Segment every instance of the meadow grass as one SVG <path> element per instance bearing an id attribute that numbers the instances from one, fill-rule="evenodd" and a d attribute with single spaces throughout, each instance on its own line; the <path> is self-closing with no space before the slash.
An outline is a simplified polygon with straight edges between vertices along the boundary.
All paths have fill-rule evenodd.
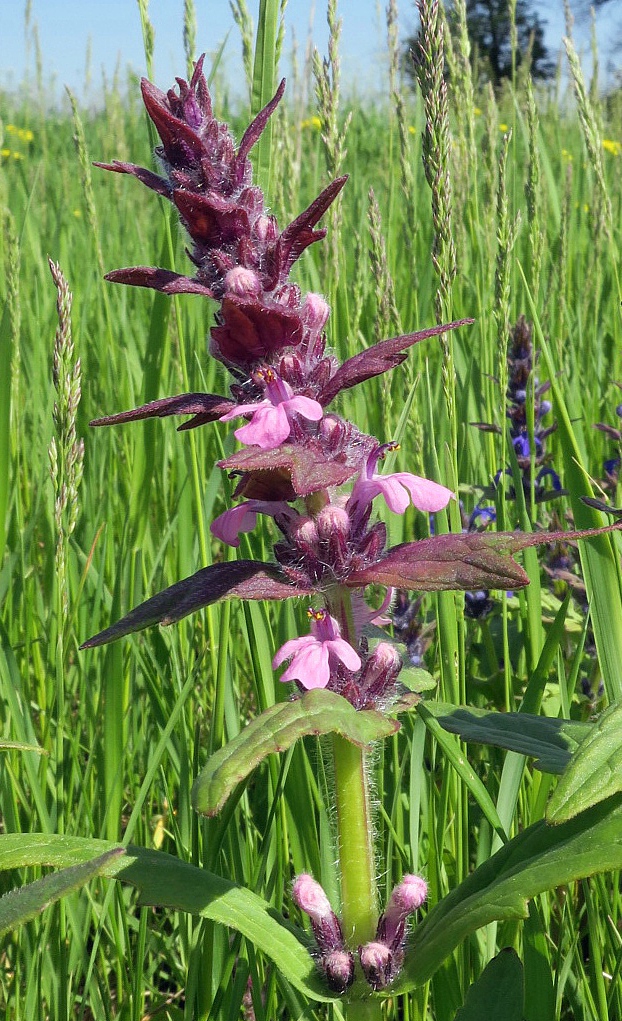
<path id="1" fill-rule="evenodd" d="M 304 627 L 305 605 L 223 603 L 165 630 L 152 630 L 108 648 L 77 652 L 80 643 L 144 598 L 225 555 L 208 525 L 228 504 L 227 481 L 214 463 L 233 446 L 225 423 L 179 435 L 170 419 L 90 431 L 89 419 L 181 391 L 222 392 L 224 373 L 207 355 L 206 335 L 214 309 L 198 296 L 167 297 L 103 282 L 103 271 L 129 265 L 172 265 L 185 273 L 184 237 L 164 203 L 133 181 L 91 168 L 91 160 L 127 159 L 149 167 L 152 146 L 132 81 L 126 97 L 117 81 L 105 91 L 103 109 L 44 110 L 37 91 L 2 96 L 0 284 L 0 533 L 6 540 L 0 568 L 0 717 L 3 737 L 38 750 L 0 749 L 0 816 L 5 833 L 64 833 L 156 847 L 234 880 L 291 912 L 291 876 L 309 870 L 337 904 L 331 790 L 316 740 L 266 763 L 219 818 L 199 819 L 190 806 L 190 787 L 208 752 L 234 736 L 258 711 L 289 697 L 273 676 L 271 657 L 282 642 Z M 579 119 L 568 87 L 557 82 L 531 97 L 524 77 L 495 97 L 484 89 L 469 95 L 460 76 L 449 90 L 451 225 L 457 270 L 442 294 L 443 313 L 477 320 L 452 338 L 453 374 L 447 375 L 447 352 L 433 340 L 414 347 L 403 367 L 342 396 L 343 414 L 384 441 L 401 434 L 395 465 L 457 487 L 468 513 L 509 455 L 506 436 L 476 430 L 470 422 L 504 423 L 507 328 L 522 312 L 533 322 L 539 378 L 552 380 L 558 429 L 546 443 L 568 493 L 551 505 L 497 501 L 503 528 L 544 528 L 552 516 L 585 526 L 605 520 L 578 500 L 603 473 L 603 459 L 620 454 L 594 422 L 616 424 L 622 352 L 619 268 L 622 104 L 618 98 Z M 329 342 L 343 359 L 377 338 L 434 324 L 438 281 L 430 258 L 435 227 L 422 162 L 422 97 L 404 89 L 378 104 L 340 102 L 339 113 L 302 105 L 295 89 L 274 120 L 272 146 L 259 152 L 259 172 L 282 225 L 306 206 L 340 166 L 350 177 L 328 241 L 305 254 L 294 273 L 302 288 L 326 293 L 332 302 Z M 300 1017 L 305 1008 L 300 996 L 244 939 L 203 920 L 138 905 L 131 890 L 99 879 L 7 937 L 0 952 L 0 1007 L 10 1019 Z M 622 592 L 617 535 L 582 553 L 593 627 L 587 636 L 584 610 L 543 574 L 535 554 L 524 559 L 533 584 L 518 596 L 496 594 L 496 610 L 483 622 L 465 619 L 461 593 L 425 597 L 422 611 L 432 636 L 425 662 L 439 683 L 433 699 L 515 710 L 528 690 L 545 715 L 583 719 L 622 693 Z M 497 947 L 516 946 L 525 968 L 527 1019 L 622 1017 L 622 908 L 618 875 L 604 875 L 537 898 L 526 922 L 489 925 L 466 942 L 427 985 L 388 1003 L 387 1018 L 450 1020 Z M 423 871 L 435 902 L 499 845 L 489 821 L 434 735 L 413 714 L 375 759 L 379 887 L 386 898 L 404 871 Z M 47 452 L 54 434 L 52 360 L 58 319 L 48 256 L 60 265 L 73 294 L 72 327 L 82 382 L 74 429 L 86 446 L 74 531 L 57 519 Z M 470 744 L 468 754 L 510 835 L 542 818 L 552 781 L 515 754 Z M 412 510 L 402 518 L 385 514 L 392 544 L 428 534 L 424 516 Z M 241 552 L 269 556 L 269 537 L 258 528 Z M 41 873 L 2 873 L 2 891 Z M 260 44 L 274 52 L 275 26 L 265 25 Z M 232 120 L 238 139 L 249 112 L 240 109 Z M 566 625 L 545 645 L 557 613 Z M 58 541 L 65 547 L 64 578 L 58 574 Z M 334 152 L 339 124 L 346 152 Z"/>

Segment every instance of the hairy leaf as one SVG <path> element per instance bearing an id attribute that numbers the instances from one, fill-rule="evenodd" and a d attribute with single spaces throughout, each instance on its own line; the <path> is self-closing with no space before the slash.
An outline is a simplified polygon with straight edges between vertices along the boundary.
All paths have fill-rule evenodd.
<path id="1" fill-rule="evenodd" d="M 246 778 L 269 754 L 284 751 L 302 736 L 337 733 L 358 746 L 364 747 L 397 731 L 400 725 L 374 710 L 357 711 L 348 701 L 338 694 L 320 689 L 308 692 L 296 701 L 281 703 L 271 706 L 244 728 L 232 741 L 212 755 L 203 771 L 194 783 L 192 795 L 194 808 L 204 815 L 214 815 L 221 809 L 236 785 Z"/>
<path id="2" fill-rule="evenodd" d="M 220 468 L 245 472 L 287 471 L 290 476 L 295 494 L 304 497 L 319 489 L 343 484 L 360 470 L 371 445 L 368 437 L 357 433 L 356 440 L 348 448 L 333 455 L 326 450 L 319 439 L 310 438 L 303 444 L 282 443 L 277 449 L 264 451 L 257 447 L 244 448 L 219 463 Z"/>
<path id="3" fill-rule="evenodd" d="M 167 269 L 150 267 L 129 267 L 112 271 L 105 275 L 106 281 L 154 289 L 166 294 L 192 293 L 210 297 L 212 296 L 211 290 L 197 280 Z"/>
<path id="4" fill-rule="evenodd" d="M 195 417 L 178 427 L 180 431 L 195 427 L 204 423 L 216 420 L 231 409 L 236 404 L 233 399 L 212 394 L 198 393 L 186 393 L 180 395 L 158 399 L 130 410 L 92 420 L 89 424 L 93 426 L 113 425 L 157 417 L 163 418 L 173 415 L 192 415 Z"/>
<path id="5" fill-rule="evenodd" d="M 0 899 L 0 937 L 35 917 L 57 900 L 79 889 L 92 879 L 105 872 L 106 868 L 124 854 L 123 849 L 114 847 L 96 857 L 66 868 L 4 894 Z"/>
<path id="6" fill-rule="evenodd" d="M 132 846 L 122 848 L 108 841 L 43 834 L 0 834 L 0 870 L 36 865 L 50 865 L 64 868 L 78 865 L 111 851 L 121 854 L 103 867 L 102 874 L 128 883 L 139 890 L 141 904 L 163 907 L 206 918 L 240 932 L 276 964 L 286 979 L 304 994 L 315 1000 L 327 1001 L 332 998 L 318 974 L 314 961 L 303 943 L 305 935 L 283 920 L 268 903 L 255 894 L 201 868 L 191 865 L 163 852 Z"/>
<path id="7" fill-rule="evenodd" d="M 217 564 L 204 568 L 192 576 L 169 587 L 138 606 L 120 620 L 82 644 L 81 649 L 102 645 L 155 624 L 169 625 L 178 621 L 192 612 L 225 598 L 235 597 L 254 600 L 291 598 L 309 593 L 309 591 L 290 585 L 276 566 L 255 561 L 242 560 Z"/>
<path id="8" fill-rule="evenodd" d="M 393 368 L 402 362 L 406 356 L 406 350 L 417 343 L 432 336 L 436 336 L 460 326 L 472 324 L 474 319 L 460 320 L 382 341 L 361 352 L 344 362 L 323 389 L 317 400 L 326 407 L 342 390 L 347 389 Z"/>
<path id="9" fill-rule="evenodd" d="M 375 582 L 384 585 L 426 591 L 522 588 L 529 583 L 528 574 L 512 558 L 511 554 L 532 546 L 595 536 L 621 526 L 617 523 L 600 529 L 581 531 L 534 533 L 511 532 L 446 534 L 394 547 L 376 562 L 365 569 L 353 572 L 347 579 L 347 584 L 352 587 Z"/>

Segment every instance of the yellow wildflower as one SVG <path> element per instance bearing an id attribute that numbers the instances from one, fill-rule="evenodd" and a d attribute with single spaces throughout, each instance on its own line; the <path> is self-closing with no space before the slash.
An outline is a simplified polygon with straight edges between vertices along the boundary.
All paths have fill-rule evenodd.
<path id="1" fill-rule="evenodd" d="M 572 152 L 571 154 L 567 149 L 563 148 L 562 147 L 561 153 L 562 159 L 569 161 L 573 160 Z"/>
<path id="2" fill-rule="evenodd" d="M 475 106 L 473 111 L 475 116 L 480 116 L 482 115 L 482 111 L 479 107 Z"/>
<path id="3" fill-rule="evenodd" d="M 18 151 L 12 151 L 12 156 L 14 160 L 22 160 L 24 157 L 22 153 Z"/>
<path id="4" fill-rule="evenodd" d="M 4 158 L 8 158 L 11 154 L 11 150 L 8 148 L 2 148 L 0 151 L 0 155 Z"/>
<path id="5" fill-rule="evenodd" d="M 302 121 L 300 126 L 303 129 L 313 128 L 319 130 L 321 127 L 321 122 L 320 118 L 316 115 L 313 116 Z"/>
<path id="6" fill-rule="evenodd" d="M 509 130 L 509 126 L 505 123 L 500 123 L 499 126 L 499 130 L 504 133 L 508 131 Z"/>
<path id="7" fill-rule="evenodd" d="M 412 135 L 416 134 L 416 128 L 412 125 L 408 127 L 408 129 L 409 133 L 414 134 Z"/>
<path id="8" fill-rule="evenodd" d="M 6 126 L 6 130 L 8 134 L 16 133 L 17 129 L 15 125 L 9 122 Z"/>
<path id="9" fill-rule="evenodd" d="M 81 210 L 77 208 L 73 210 L 73 216 L 77 218 L 81 218 L 82 214 Z"/>
<path id="10" fill-rule="evenodd" d="M 605 150 L 615 156 L 619 156 L 622 151 L 622 143 L 618 141 L 607 139 L 603 139 L 602 145 Z"/>
<path id="11" fill-rule="evenodd" d="M 19 139 L 25 142 L 31 142 L 34 137 L 32 130 L 24 128 L 20 128 L 17 132 Z"/>

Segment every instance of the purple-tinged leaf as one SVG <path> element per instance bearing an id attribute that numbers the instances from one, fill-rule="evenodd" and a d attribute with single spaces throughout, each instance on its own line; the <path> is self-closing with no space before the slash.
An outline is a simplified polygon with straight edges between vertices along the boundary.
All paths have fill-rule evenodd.
<path id="1" fill-rule="evenodd" d="M 203 143 L 195 131 L 183 120 L 175 116 L 171 111 L 167 96 L 144 77 L 141 81 L 141 89 L 144 103 L 148 114 L 154 124 L 162 142 L 166 155 L 170 162 L 176 162 L 176 158 L 183 157 L 189 152 L 199 161 L 204 152 Z"/>
<path id="2" fill-rule="evenodd" d="M 615 517 L 619 520 L 622 516 L 622 508 L 615 508 L 596 498 L 581 496 L 580 498 L 582 502 L 588 506 Z"/>
<path id="3" fill-rule="evenodd" d="M 512 589 L 524 587 L 529 583 L 528 574 L 512 558 L 512 554 L 528 547 L 563 541 L 586 539 L 622 526 L 617 524 L 599 529 L 567 532 L 525 533 L 517 532 L 448 534 L 393 547 L 375 563 L 365 569 L 353 572 L 347 579 L 348 586 L 355 587 L 372 583 L 420 591 L 497 589 Z"/>
<path id="4" fill-rule="evenodd" d="M 195 243 L 209 247 L 224 247 L 238 241 L 242 236 L 248 236 L 250 229 L 247 211 L 238 203 L 226 199 L 214 192 L 204 194 L 184 189 L 174 189 L 173 200 L 188 231 Z"/>
<path id="5" fill-rule="evenodd" d="M 310 437 L 304 445 L 298 445 L 285 443 L 275 450 L 264 451 L 256 447 L 246 448 L 217 463 L 221 468 L 251 473 L 272 470 L 281 473 L 281 469 L 286 469 L 291 478 L 291 482 L 296 495 L 302 497 L 306 496 L 320 489 L 343 484 L 360 470 L 369 451 L 366 446 L 356 447 L 348 453 L 343 452 L 333 459 L 317 440 Z M 249 495 L 245 487 L 243 495 Z"/>
<path id="6" fill-rule="evenodd" d="M 110 163 L 96 162 L 93 165 L 99 168 L 114 172 L 126 174 L 136 177 L 142 183 L 152 190 L 165 197 L 170 199 L 172 194 L 172 188 L 167 180 L 147 169 L 130 163 L 114 160 Z"/>
<path id="7" fill-rule="evenodd" d="M 211 816 L 218 813 L 238 783 L 245 779 L 268 755 L 284 751 L 305 735 L 321 735 L 337 733 L 359 747 L 366 747 L 395 733 L 401 725 L 376 710 L 357 711 L 343 696 L 323 689 L 316 689 L 305 694 L 298 700 L 274 704 L 253 720 L 228 744 L 211 756 L 201 774 L 195 781 L 192 791 L 193 806 L 198 813 Z"/>
<path id="8" fill-rule="evenodd" d="M 622 439 L 622 432 L 619 430 L 605 423 L 594 423 L 593 428 L 597 429 L 604 433 L 618 443 Z"/>
<path id="9" fill-rule="evenodd" d="M 342 390 L 347 389 L 393 368 L 404 360 L 408 348 L 423 340 L 462 326 L 472 324 L 475 320 L 468 318 L 382 341 L 345 361 L 323 389 L 318 399 L 323 406 L 328 405 Z"/>
<path id="10" fill-rule="evenodd" d="M 325 236 L 325 231 L 316 231 L 312 229 L 333 202 L 347 181 L 349 176 L 345 175 L 336 179 L 321 192 L 314 202 L 286 227 L 279 238 L 277 263 L 279 272 L 289 273 L 291 267 L 309 245 Z"/>
<path id="11" fill-rule="evenodd" d="M 478 429 L 484 432 L 488 432 L 498 434 L 502 434 L 502 429 L 498 425 L 489 423 L 475 422 L 470 422 L 469 425 Z"/>
<path id="12" fill-rule="evenodd" d="M 236 403 L 232 399 L 211 394 L 197 393 L 188 393 L 153 401 L 131 410 L 92 420 L 89 424 L 96 427 L 119 424 L 157 417 L 162 418 L 174 415 L 194 415 L 192 419 L 178 427 L 179 431 L 190 429 L 217 419 L 231 409 Z"/>
<path id="13" fill-rule="evenodd" d="M 153 289 L 169 295 L 181 293 L 194 293 L 209 297 L 213 296 L 210 289 L 196 280 L 169 270 L 150 267 L 130 267 L 112 271 L 105 275 L 105 279 L 110 282 Z"/>
<path id="14" fill-rule="evenodd" d="M 83 643 L 82 649 L 102 645 L 155 624 L 169 625 L 178 621 L 192 612 L 225 598 L 237 598 L 255 600 L 278 600 L 311 594 L 312 590 L 290 585 L 278 567 L 260 562 L 241 560 L 232 562 L 220 563 L 204 568 L 192 576 L 173 585 L 136 607 L 122 619 Z"/>
<path id="15" fill-rule="evenodd" d="M 259 138 L 264 130 L 268 120 L 283 96 L 285 89 L 285 79 L 282 79 L 274 96 L 263 109 L 262 108 L 246 130 L 241 140 L 236 157 L 236 161 L 238 165 L 244 161 Z"/>
<path id="16" fill-rule="evenodd" d="M 249 366 L 258 361 L 270 358 L 272 354 L 286 347 L 296 346 L 302 341 L 303 331 L 299 313 L 295 310 L 289 310 L 274 303 L 270 305 L 256 301 L 243 301 L 227 295 L 223 300 L 219 317 L 222 323 L 211 330 L 211 352 L 226 363 L 242 366 Z"/>

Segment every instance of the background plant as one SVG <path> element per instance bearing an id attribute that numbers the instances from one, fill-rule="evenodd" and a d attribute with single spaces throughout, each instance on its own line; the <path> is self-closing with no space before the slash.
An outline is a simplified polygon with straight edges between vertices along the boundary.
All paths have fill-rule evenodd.
<path id="1" fill-rule="evenodd" d="M 146 261 L 161 265 L 171 240 L 147 197 L 92 174 L 93 193 L 106 238 L 95 239 L 72 145 L 76 125 L 60 113 L 42 117 L 38 102 L 3 96 L 3 122 L 33 132 L 20 159 L 2 158 L 2 203 L 8 209 L 2 255 L 7 289 L 1 336 L 3 365 L 12 365 L 12 377 L 4 376 L 0 449 L 10 470 L 0 481 L 6 487 L 8 548 L 0 578 L 3 599 L 2 690 L 6 738 L 49 752 L 2 751 L 2 817 L 7 833 L 58 832 L 57 777 L 62 774 L 68 836 L 94 835 L 158 847 L 257 889 L 278 909 L 288 896 L 291 868 L 311 871 L 331 888 L 330 810 L 312 739 L 268 764 L 221 820 L 197 820 L 188 795 L 208 742 L 205 720 L 215 707 L 206 677 L 222 678 L 222 727 L 230 740 L 251 715 L 277 700 L 269 654 L 302 625 L 297 607 L 223 606 L 146 640 L 116 646 L 97 660 L 77 657 L 76 644 L 152 592 L 208 563 L 214 553 L 206 525 L 221 509 L 220 474 L 210 469 L 227 439 L 224 425 L 182 439 L 158 422 L 88 436 L 80 512 L 69 543 L 65 706 L 55 706 L 55 524 L 46 453 L 52 429 L 51 359 L 55 297 L 45 256 L 58 259 L 74 293 L 74 336 L 82 361 L 83 392 L 75 429 L 83 437 L 90 417 L 180 389 L 218 391 L 214 365 L 204 357 L 205 311 L 192 299 L 169 301 L 119 288 L 107 294 L 97 266 L 97 244 L 103 245 L 106 268 Z M 128 887 L 97 880 L 91 897 L 77 895 L 35 919 L 4 944 L 3 994 L 11 1012 L 34 1017 L 71 1010 L 136 1017 L 163 1004 L 170 1015 L 234 1016 L 250 998 L 257 1017 L 301 1011 L 300 997 L 243 938 L 232 941 L 209 921 L 137 906 Z M 597 480 L 611 445 L 590 423 L 616 423 L 614 380 L 620 380 L 620 325 L 611 248 L 594 247 L 596 179 L 572 111 L 539 96 L 544 246 L 540 296 L 532 310 L 517 265 L 529 266 L 528 232 L 520 231 L 511 257 L 510 323 L 522 312 L 541 323 L 541 376 L 556 379 L 558 432 L 548 441 L 570 495 L 560 503 L 560 516 L 571 508 L 579 525 L 586 480 L 575 459 Z M 592 615 L 599 638 L 599 661 L 583 654 L 583 615 L 544 589 L 545 617 L 533 589 L 502 604 L 491 620 L 469 624 L 457 652 L 470 706 L 514 707 L 534 675 L 542 689 L 544 716 L 587 717 L 597 701 L 601 671 L 611 700 L 617 696 L 618 563 L 604 549 L 592 565 Z M 464 943 L 437 977 L 409 997 L 411 1016 L 452 1017 L 497 943 L 522 947 L 527 992 L 549 1016 L 620 1014 L 617 878 L 615 874 L 539 898 L 527 923 L 492 923 Z M 344 169 L 352 172 L 342 214 L 363 245 L 344 249 L 330 340 L 343 358 L 373 338 L 376 297 L 366 250 L 367 192 L 372 185 L 382 217 L 387 263 L 404 329 L 432 323 L 431 215 L 418 156 L 422 112 L 418 100 L 407 106 L 408 159 L 416 178 L 418 228 L 405 260 L 397 122 L 364 107 L 354 109 Z M 424 869 L 437 901 L 475 861 L 487 860 L 493 838 L 490 822 L 451 763 L 421 718 L 410 717 L 378 763 L 377 787 L 385 810 L 378 819 L 387 895 L 402 871 Z M 498 360 L 490 255 L 497 245 L 484 200 L 472 186 L 452 292 L 455 314 L 476 314 L 478 326 L 456 347 L 458 475 L 468 510 L 503 461 L 500 439 L 467 428 L 468 421 L 499 421 Z M 411 379 L 418 378 L 415 411 L 405 422 L 398 467 L 429 475 L 451 434 L 434 413 L 443 401 L 439 353 L 429 347 L 411 353 Z M 541 818 L 551 781 L 511 756 L 470 745 L 470 757 L 515 831 Z M 106 91 L 107 117 L 80 112 L 89 159 L 126 155 L 148 165 L 150 148 L 141 117 L 111 87 Z M 397 435 L 407 377 L 393 374 L 343 398 L 343 412 L 380 437 Z M 500 123 L 513 126 L 505 175 L 511 216 L 522 205 L 527 146 L 520 94 L 497 113 Z M 285 119 L 284 125 L 304 146 L 298 212 L 326 183 L 321 140 L 313 126 Z M 604 147 L 602 168 L 615 226 L 621 219 L 616 157 Z M 319 257 L 310 253 L 300 265 L 300 284 L 321 291 Z M 388 520 L 392 543 L 415 538 L 419 523 L 410 517 Z M 434 674 L 446 620 L 439 616 L 426 662 Z M 620 140 L 621 124 L 605 121 L 605 140 Z M 345 327 L 357 301 L 361 309 L 356 335 Z M 177 267 L 186 266 L 181 238 L 173 231 Z M 520 524 L 520 509 L 507 505 L 507 528 Z M 7 888 L 40 874 L 3 875 Z M 68 946 L 69 970 L 57 967 L 61 945 Z M 429 625 L 436 616 L 429 596 L 423 609 Z M 576 682 L 588 678 L 590 695 L 577 694 Z M 455 827 L 457 799 L 467 808 Z M 300 811 L 310 795 L 316 811 Z M 487 142 L 497 152 L 501 133 Z M 305 856 L 317 839 L 313 862 Z"/>

